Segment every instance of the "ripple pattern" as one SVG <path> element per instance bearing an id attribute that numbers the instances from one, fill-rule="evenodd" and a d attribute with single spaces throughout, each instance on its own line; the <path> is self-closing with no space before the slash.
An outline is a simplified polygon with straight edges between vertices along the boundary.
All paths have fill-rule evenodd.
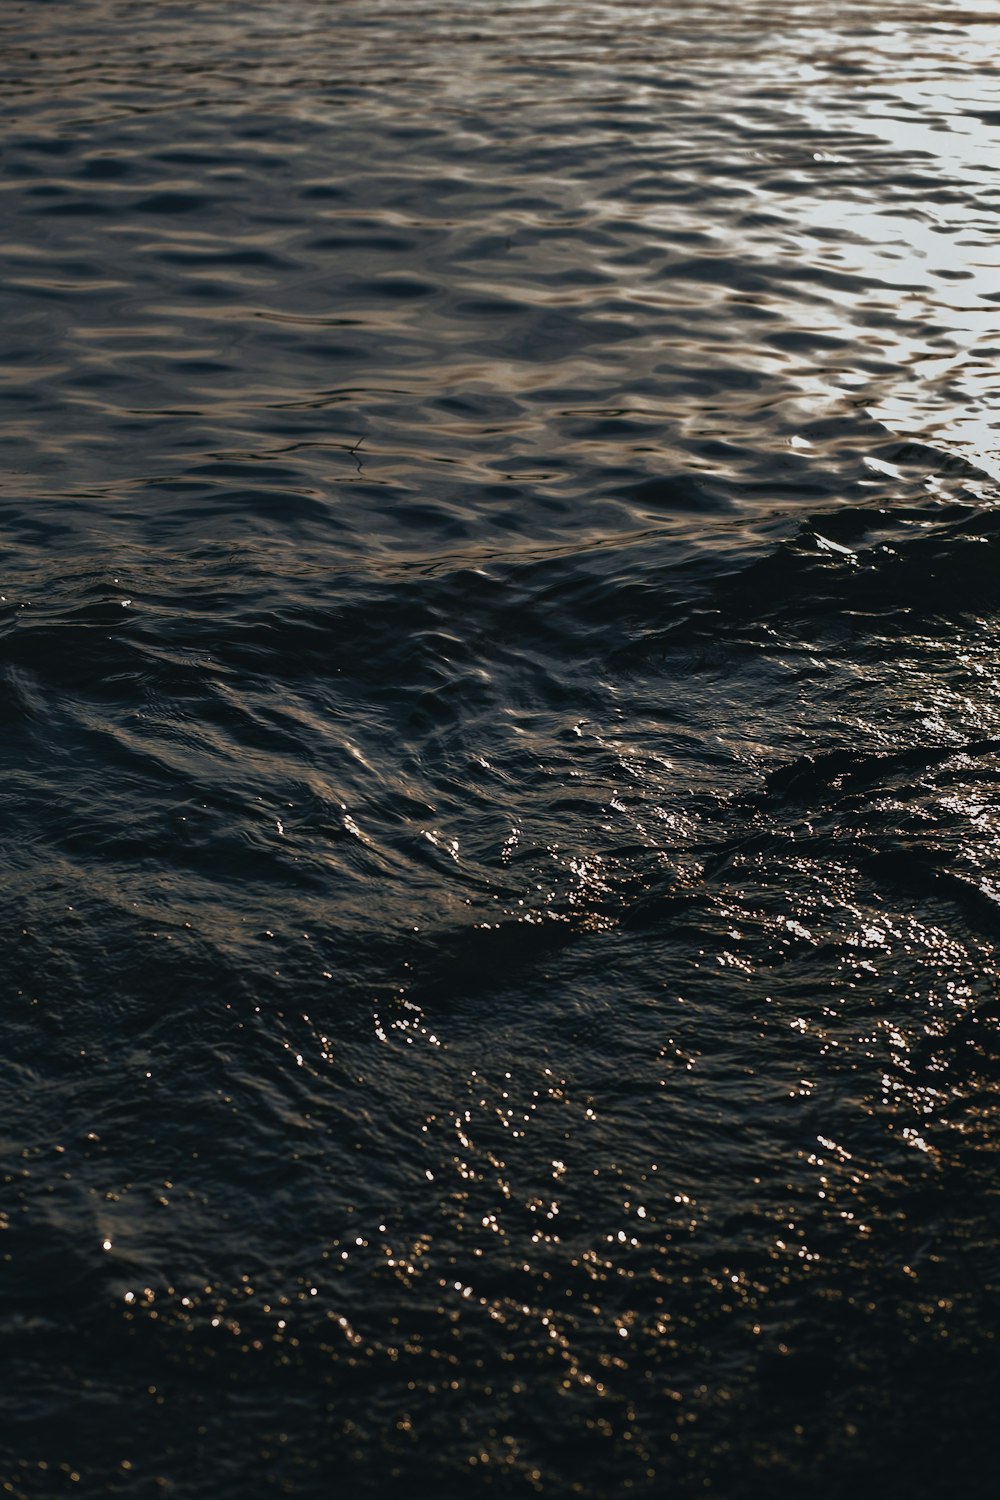
<path id="1" fill-rule="evenodd" d="M 246 5 L 47 0 L 0 13 L 4 135 L 0 670 L 2 1061 L 7 1111 L 0 1161 L 0 1482 L 9 1496 L 318 1497 L 340 1482 L 352 1496 L 770 1497 L 980 1493 L 991 1444 L 999 1314 L 1000 446 L 997 423 L 998 14 L 990 2 L 573 0 L 250 0 Z"/>

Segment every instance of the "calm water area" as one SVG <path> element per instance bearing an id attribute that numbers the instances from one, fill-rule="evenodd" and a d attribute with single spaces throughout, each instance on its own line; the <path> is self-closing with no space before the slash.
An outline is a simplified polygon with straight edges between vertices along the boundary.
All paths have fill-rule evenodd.
<path id="1" fill-rule="evenodd" d="M 0 10 L 0 786 L 0 1496 L 202 1500 L 528 1497 L 919 1500 L 992 1494 L 1000 1313 L 1000 13 L 992 0 L 245 0 L 5 0 Z"/>

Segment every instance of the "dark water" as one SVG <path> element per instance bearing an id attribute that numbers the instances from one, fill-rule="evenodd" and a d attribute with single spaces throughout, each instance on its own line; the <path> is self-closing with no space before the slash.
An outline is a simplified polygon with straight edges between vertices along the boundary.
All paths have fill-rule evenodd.
<path id="1" fill-rule="evenodd" d="M 11 1496 L 564 1496 L 987 1495 L 994 1444 L 1000 1258 L 1000 570 L 998 16 L 992 3 L 700 0 L 691 3 L 260 0 L 249 5 L 9 0 L 0 14 L 4 132 L 2 381 L 3 1165 L 0 1181 L 0 1483 Z"/>

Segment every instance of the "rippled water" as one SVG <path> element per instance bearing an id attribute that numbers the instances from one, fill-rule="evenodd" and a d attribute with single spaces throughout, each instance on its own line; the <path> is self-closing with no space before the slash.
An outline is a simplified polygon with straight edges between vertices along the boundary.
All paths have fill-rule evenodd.
<path id="1" fill-rule="evenodd" d="M 694 0 L 690 3 L 262 0 L 246 5 L 36 0 L 0 12 L 4 164 L 2 631 L 4 1165 L 0 1177 L 0 1480 L 12 1496 L 513 1495 L 921 1496 L 968 1492 L 992 1451 L 998 1300 L 1000 757 L 998 13 L 992 3 Z"/>

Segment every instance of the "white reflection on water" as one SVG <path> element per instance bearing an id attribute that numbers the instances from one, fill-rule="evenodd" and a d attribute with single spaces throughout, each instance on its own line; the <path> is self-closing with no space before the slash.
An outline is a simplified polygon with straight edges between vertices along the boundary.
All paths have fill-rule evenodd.
<path id="1" fill-rule="evenodd" d="M 1000 285 L 1000 248 L 995 231 L 995 173 L 1000 137 L 995 86 L 995 8 L 984 3 L 952 16 L 942 12 L 937 55 L 912 58 L 913 38 L 908 15 L 874 42 L 886 70 L 871 64 L 872 87 L 845 86 L 844 108 L 837 111 L 837 125 L 885 142 L 901 162 L 909 160 L 925 188 L 901 186 L 899 197 L 873 205 L 862 173 L 852 193 L 799 193 L 795 198 L 802 228 L 819 239 L 821 259 L 884 285 L 884 294 L 869 286 L 862 298 L 849 298 L 841 310 L 867 343 L 864 312 L 896 312 L 894 329 L 880 317 L 875 342 L 893 360 L 895 371 L 872 382 L 862 369 L 840 371 L 834 384 L 864 394 L 869 415 L 905 437 L 916 437 L 960 455 L 994 478 L 1000 478 L 1000 422 L 996 415 L 996 339 Z M 802 91 L 790 103 L 789 112 L 804 119 L 818 132 L 831 128 L 830 94 Z M 973 10 L 990 19 L 989 30 L 982 34 L 971 20 Z M 842 144 L 830 162 L 850 160 Z M 959 200 L 954 186 L 966 183 L 967 194 Z"/>
<path id="2" fill-rule="evenodd" d="M 929 199 L 902 218 L 842 205 L 845 221 L 856 227 L 868 247 L 865 269 L 903 288 L 916 316 L 936 326 L 937 342 L 952 345 L 950 350 L 903 342 L 899 362 L 906 370 L 906 390 L 884 389 L 870 407 L 871 414 L 905 435 L 919 431 L 926 439 L 965 457 L 994 478 L 1000 478 L 1000 422 L 996 414 L 996 341 L 1000 279 L 1000 248 L 995 231 L 995 174 L 998 152 L 997 98 L 991 77 L 995 62 L 994 28 L 982 38 L 958 18 L 945 29 L 952 59 L 938 69 L 890 79 L 891 98 L 884 108 L 865 116 L 865 128 L 879 133 L 896 151 L 923 158 L 940 184 L 966 182 L 970 188 L 965 203 L 956 203 L 953 192 L 941 204 Z M 983 3 L 978 9 L 995 20 L 995 8 Z"/>

